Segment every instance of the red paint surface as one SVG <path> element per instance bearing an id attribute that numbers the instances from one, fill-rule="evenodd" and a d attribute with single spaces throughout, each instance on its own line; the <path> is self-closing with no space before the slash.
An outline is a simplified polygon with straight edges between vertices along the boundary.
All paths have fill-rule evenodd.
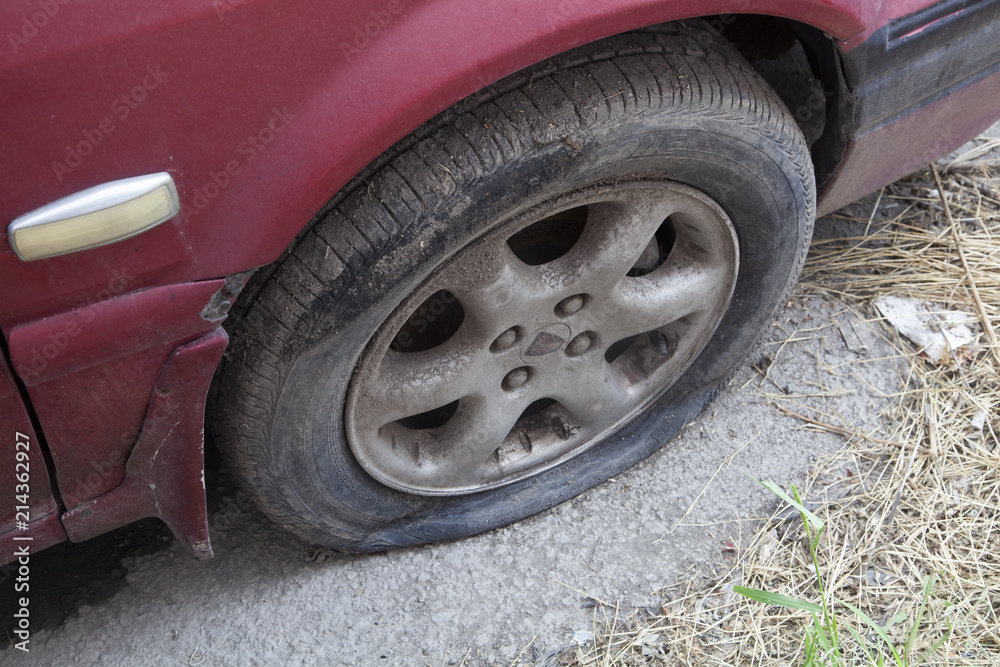
<path id="1" fill-rule="evenodd" d="M 1000 73 L 996 73 L 924 106 L 894 122 L 871 130 L 853 140 L 840 166 L 824 187 L 817 206 L 819 215 L 830 213 L 885 185 L 926 166 L 931 162 L 955 149 L 996 122 L 996 110 L 1000 108 Z"/>
<path id="2" fill-rule="evenodd" d="M 211 557 L 204 483 L 202 423 L 206 396 L 214 369 L 227 345 L 228 336 L 218 327 L 212 334 L 177 348 L 172 354 L 156 384 L 140 437 L 128 461 L 125 481 L 112 491 L 64 513 L 61 520 L 71 541 L 85 540 L 132 521 L 147 517 L 159 517 L 197 557 Z"/>
<path id="3" fill-rule="evenodd" d="M 138 5 L 126 0 L 59 4 L 46 16 L 37 0 L 17 0 L 0 4 L 0 98 L 5 101 L 0 123 L 0 221 L 4 222 L 71 193 L 112 180 L 167 170 L 177 181 L 184 213 L 154 230 L 114 245 L 35 262 L 20 262 L 0 235 L 0 329 L 9 337 L 12 361 L 26 383 L 49 445 L 65 505 L 68 509 L 117 487 L 125 478 L 124 463 L 147 409 L 154 385 L 175 347 L 207 331 L 197 315 L 217 283 L 168 287 L 236 273 L 273 261 L 327 199 L 376 156 L 428 118 L 481 87 L 533 62 L 615 33 L 673 19 L 730 12 L 772 14 L 808 23 L 854 45 L 888 20 L 931 4 L 930 0 L 544 0 L 478 3 L 453 0 L 368 0 L 361 2 L 279 4 L 262 0 L 198 1 Z M 889 132 L 852 146 L 847 161 L 827 190 L 829 204 L 864 193 L 899 175 L 886 146 L 903 136 Z M 46 345 L 97 309 L 103 314 L 38 371 L 31 364 Z M 187 414 L 200 429 L 200 411 Z M 155 301 L 176 291 L 176 301 Z M 5 409 L 18 408 L 17 394 Z M 979 121 L 969 116 L 965 130 Z"/>
<path id="4" fill-rule="evenodd" d="M 18 390 L 5 360 L 0 355 L 0 494 L 0 535 L 16 529 L 16 517 L 16 509 L 25 503 L 16 501 L 16 496 L 23 496 L 24 489 L 17 486 L 22 483 L 24 473 L 28 475 L 27 502 L 27 522 L 35 521 L 57 509 L 50 486 L 48 469 L 39 447 L 38 438 L 25 410 Z M 18 451 L 27 454 L 27 461 L 19 460 Z"/>
<path id="5" fill-rule="evenodd" d="M 219 323 L 206 321 L 199 314 L 225 281 L 218 280 L 156 288 L 129 294 L 13 329 L 8 339 L 12 363 L 27 384 L 29 394 L 47 440 L 64 506 L 70 508 L 119 486 L 124 478 L 124 465 L 140 431 L 154 385 L 175 347 L 214 330 Z"/>

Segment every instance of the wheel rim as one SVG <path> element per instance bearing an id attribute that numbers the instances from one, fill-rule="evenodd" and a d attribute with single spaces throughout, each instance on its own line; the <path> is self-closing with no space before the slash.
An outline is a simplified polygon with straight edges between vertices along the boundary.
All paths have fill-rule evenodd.
<path id="1" fill-rule="evenodd" d="M 634 416 L 671 386 L 704 348 L 725 313 L 735 286 L 740 256 L 735 230 L 725 211 L 704 193 L 673 182 L 642 182 L 590 187 L 558 198 L 498 226 L 450 257 L 398 306 L 377 331 L 359 361 L 346 399 L 346 437 L 356 459 L 371 476 L 394 489 L 421 495 L 463 495 L 509 484 L 542 472 L 586 450 Z"/>

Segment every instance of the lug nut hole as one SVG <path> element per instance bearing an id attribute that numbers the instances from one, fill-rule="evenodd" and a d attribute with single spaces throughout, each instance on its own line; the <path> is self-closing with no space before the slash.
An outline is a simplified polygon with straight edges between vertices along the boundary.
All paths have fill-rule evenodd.
<path id="1" fill-rule="evenodd" d="M 596 335 L 592 332 L 583 332 L 574 337 L 567 345 L 565 349 L 567 355 L 572 357 L 581 355 L 587 352 L 593 345 Z"/>
<path id="2" fill-rule="evenodd" d="M 500 352 L 510 348 L 519 340 L 520 336 L 517 327 L 511 327 L 499 335 L 492 344 L 490 349 L 494 352 Z"/>
<path id="3" fill-rule="evenodd" d="M 503 379 L 502 385 L 505 390 L 510 391 L 515 389 L 525 384 L 529 378 L 529 369 L 525 367 L 520 367 L 509 372 Z"/>
<path id="4" fill-rule="evenodd" d="M 578 312 L 585 304 L 585 297 L 581 293 L 567 298 L 561 301 L 556 307 L 555 311 L 557 315 L 568 316 Z"/>

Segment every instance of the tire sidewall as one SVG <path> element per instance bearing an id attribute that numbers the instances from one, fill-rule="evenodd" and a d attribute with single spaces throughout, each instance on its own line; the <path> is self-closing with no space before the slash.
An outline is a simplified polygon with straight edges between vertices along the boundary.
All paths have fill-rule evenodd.
<path id="1" fill-rule="evenodd" d="M 729 119 L 672 111 L 649 114 L 625 123 L 596 125 L 575 135 L 574 141 L 537 145 L 478 181 L 451 185 L 449 194 L 383 244 L 381 255 L 340 293 L 313 305 L 316 314 L 308 331 L 298 337 L 297 359 L 281 388 L 268 442 L 278 490 L 298 515 L 314 518 L 309 524 L 290 526 L 308 538 L 329 543 L 330 526 L 343 527 L 346 518 L 357 527 L 358 537 L 341 546 L 357 552 L 465 536 L 510 523 L 562 502 L 624 470 L 656 451 L 701 409 L 752 348 L 777 309 L 798 272 L 810 232 L 809 184 L 783 146 L 763 136 L 759 128 Z M 434 270 L 466 245 L 503 222 L 559 195 L 594 184 L 613 184 L 625 180 L 669 180 L 695 187 L 719 203 L 732 219 L 739 239 L 740 269 L 731 304 L 707 346 L 677 382 L 633 420 L 574 458 L 530 478 L 481 493 L 447 497 L 415 496 L 384 487 L 367 475 L 353 457 L 344 432 L 344 404 L 357 361 L 376 330 L 398 304 Z"/>

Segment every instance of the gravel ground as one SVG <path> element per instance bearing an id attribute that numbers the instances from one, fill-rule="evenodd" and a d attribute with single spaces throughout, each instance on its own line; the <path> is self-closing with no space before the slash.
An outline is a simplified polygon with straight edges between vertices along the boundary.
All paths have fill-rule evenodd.
<path id="1" fill-rule="evenodd" d="M 660 452 L 628 472 L 548 512 L 479 537 L 368 556 L 349 556 L 316 551 L 270 524 L 231 482 L 216 457 L 207 481 L 215 559 L 195 561 L 157 522 L 147 521 L 79 545 L 60 545 L 32 558 L 32 634 L 29 654 L 0 649 L 0 664 L 184 665 L 325 664 L 368 665 L 491 665 L 543 661 L 593 628 L 593 598 L 630 608 L 656 605 L 650 593 L 682 576 L 714 574 L 727 567 L 727 556 L 752 534 L 757 520 L 773 508 L 774 500 L 750 478 L 771 479 L 785 486 L 800 481 L 815 458 L 841 446 L 841 436 L 804 429 L 803 422 L 778 411 L 774 402 L 800 412 L 812 409 L 846 416 L 859 430 L 879 434 L 879 417 L 903 383 L 891 349 L 875 328 L 859 315 L 800 291 L 781 313 L 766 340 L 707 410 Z M 857 224 L 829 220 L 818 223 L 818 235 L 858 234 Z M 875 195 L 856 206 L 859 217 L 871 213 Z"/>
<path id="2" fill-rule="evenodd" d="M 209 484 L 215 559 L 196 562 L 153 521 L 82 545 L 59 546 L 33 559 L 34 627 L 30 652 L 23 664 L 173 664 L 236 665 L 278 663 L 369 665 L 508 664 L 531 642 L 524 656 L 536 660 L 573 642 L 574 633 L 592 628 L 590 597 L 630 607 L 654 605 L 649 595 L 686 570 L 709 574 L 726 565 L 724 555 L 752 533 L 754 522 L 772 507 L 773 499 L 749 478 L 769 478 L 785 485 L 798 481 L 817 455 L 832 451 L 842 442 L 840 436 L 804 431 L 799 420 L 780 414 L 769 395 L 779 395 L 823 411 L 858 416 L 858 428 L 877 430 L 878 415 L 901 382 L 888 347 L 868 324 L 820 299 L 801 297 L 788 305 L 751 361 L 767 374 L 767 382 L 747 364 L 701 417 L 659 453 L 637 467 L 566 504 L 515 525 L 473 538 L 370 556 L 349 556 L 315 551 L 271 525 L 220 472 Z M 850 370 L 832 382 L 826 368 L 851 362 Z M 8 648 L 0 661 L 15 657 Z"/>

